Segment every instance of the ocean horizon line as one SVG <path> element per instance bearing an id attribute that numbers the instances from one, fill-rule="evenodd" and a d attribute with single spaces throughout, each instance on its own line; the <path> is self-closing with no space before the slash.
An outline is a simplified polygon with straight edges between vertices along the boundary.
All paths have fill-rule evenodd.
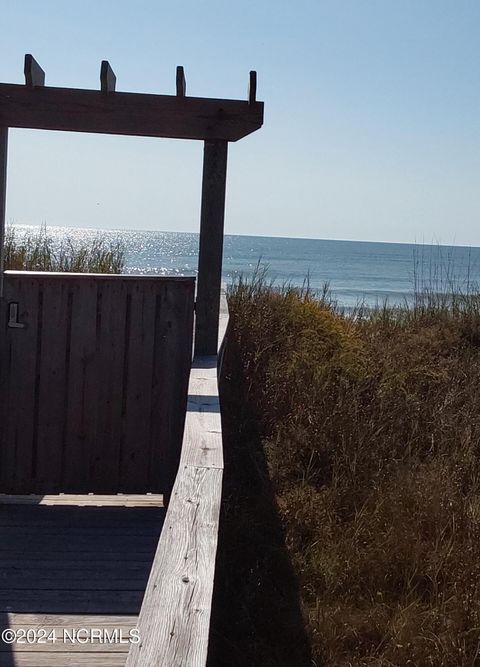
<path id="1" fill-rule="evenodd" d="M 471 248 L 480 249 L 480 245 L 456 243 L 446 243 L 439 241 L 425 242 L 427 241 L 387 241 L 363 239 L 322 238 L 318 237 L 290 236 L 258 234 L 253 234 L 226 232 L 224 237 L 233 237 L 286 240 L 289 241 L 319 241 L 327 243 L 338 243 L 355 244 L 359 243 L 385 245 L 406 246 L 453 248 L 458 248 L 467 249 Z M 8 222 L 9 226 L 22 227 L 67 229 L 87 231 L 130 233 L 151 233 L 166 234 L 199 235 L 199 231 L 172 230 L 170 229 L 151 229 L 107 227 L 93 227 L 76 225 L 40 223 L 15 222 Z"/>

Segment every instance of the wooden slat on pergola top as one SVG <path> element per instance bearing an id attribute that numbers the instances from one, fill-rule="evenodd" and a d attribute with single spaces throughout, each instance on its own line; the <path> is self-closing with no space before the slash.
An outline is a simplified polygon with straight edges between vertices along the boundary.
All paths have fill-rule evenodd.
<path id="1" fill-rule="evenodd" d="M 25 62 L 26 85 L 0 83 L 0 126 L 9 127 L 171 138 L 236 141 L 260 128 L 263 122 L 263 103 L 255 100 L 256 72 L 250 72 L 250 92 L 247 100 L 212 99 L 187 96 L 183 68 L 177 68 L 176 95 L 162 95 L 115 92 L 116 78 L 107 60 L 101 63 L 101 87 L 99 91 L 68 88 L 50 87 L 44 86 L 45 74 L 32 56 L 27 55 Z"/>

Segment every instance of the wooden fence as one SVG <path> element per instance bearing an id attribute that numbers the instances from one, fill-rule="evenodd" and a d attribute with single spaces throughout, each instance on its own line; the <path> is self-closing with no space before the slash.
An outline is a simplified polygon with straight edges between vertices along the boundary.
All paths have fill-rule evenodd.
<path id="1" fill-rule="evenodd" d="M 5 276 L 5 297 L 0 303 L 0 492 L 13 494 L 69 492 L 124 493 L 169 492 L 179 461 L 192 349 L 194 279 L 97 275 L 7 272 Z"/>

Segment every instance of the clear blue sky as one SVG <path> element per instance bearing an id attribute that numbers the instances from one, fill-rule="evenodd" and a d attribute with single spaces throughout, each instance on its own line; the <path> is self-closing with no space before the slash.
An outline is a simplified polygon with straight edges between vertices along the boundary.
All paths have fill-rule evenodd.
<path id="1" fill-rule="evenodd" d="M 230 146 L 225 230 L 230 233 L 412 242 L 417 241 L 480 245 L 480 2 L 476 0 L 378 0 L 220 1 L 84 0 L 77 2 L 50 0 L 1 0 L 0 81 L 23 83 L 23 54 L 30 51 L 46 71 L 46 85 L 98 88 L 100 61 L 108 58 L 117 74 L 117 90 L 174 93 L 175 65 L 185 65 L 188 95 L 245 98 L 250 68 L 258 70 L 258 97 L 265 101 L 265 125 L 260 131 Z M 202 145 L 195 142 L 11 130 L 7 214 L 10 221 L 98 227 L 198 231 L 199 221 Z"/>

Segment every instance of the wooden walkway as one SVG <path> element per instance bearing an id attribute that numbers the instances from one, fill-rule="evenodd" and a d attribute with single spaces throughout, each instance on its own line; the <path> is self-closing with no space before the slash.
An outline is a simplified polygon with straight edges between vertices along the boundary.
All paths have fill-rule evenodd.
<path id="1" fill-rule="evenodd" d="M 139 496 L 64 496 L 36 498 L 20 496 L 13 505 L 6 496 L 0 498 L 0 631 L 7 628 L 37 631 L 42 627 L 51 638 L 43 643 L 18 643 L 10 645 L 0 640 L 0 667 L 33 667 L 88 666 L 119 667 L 125 665 L 129 644 L 129 632 L 137 626 L 137 620 L 165 515 L 160 496 L 143 495 Z M 102 632 L 102 640 L 82 642 L 93 629 Z M 73 638 L 80 629 L 79 640 L 72 643 L 63 633 L 68 630 Z"/>

